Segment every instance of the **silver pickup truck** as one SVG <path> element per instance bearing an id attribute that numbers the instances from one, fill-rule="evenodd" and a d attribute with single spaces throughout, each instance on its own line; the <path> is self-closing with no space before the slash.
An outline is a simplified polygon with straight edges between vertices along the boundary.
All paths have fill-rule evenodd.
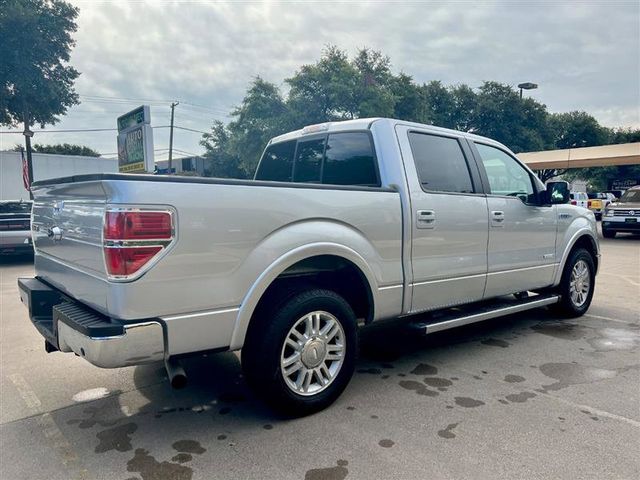
<path id="1" fill-rule="evenodd" d="M 120 367 L 164 360 L 171 382 L 177 387 L 187 381 L 179 359 L 204 352 L 240 350 L 245 378 L 263 400 L 291 415 L 304 415 L 325 407 L 341 394 L 353 374 L 358 347 L 358 328 L 373 321 L 403 317 L 429 333 L 547 305 L 568 316 L 581 316 L 590 306 L 600 256 L 594 216 L 588 209 L 569 205 L 567 183 L 542 184 L 504 145 L 480 136 L 390 119 L 363 119 L 310 126 L 270 140 L 252 181 L 186 177 L 108 174 L 75 176 L 35 183 L 32 229 L 37 277 L 19 279 L 20 294 L 49 351 L 73 352 L 99 367 Z"/>

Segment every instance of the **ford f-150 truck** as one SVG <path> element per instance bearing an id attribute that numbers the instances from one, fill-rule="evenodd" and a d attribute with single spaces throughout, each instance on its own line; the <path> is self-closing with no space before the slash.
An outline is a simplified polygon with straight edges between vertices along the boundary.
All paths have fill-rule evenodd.
<path id="1" fill-rule="evenodd" d="M 188 177 L 108 174 L 76 176 L 35 183 L 32 232 L 37 277 L 19 279 L 20 294 L 49 351 L 73 352 L 99 367 L 120 367 L 164 360 L 171 382 L 177 386 L 187 380 L 179 358 L 204 352 L 240 350 L 246 381 L 272 406 L 291 415 L 307 414 L 327 406 L 341 394 L 353 374 L 358 348 L 358 327 L 376 321 L 404 317 L 425 334 L 538 307 L 552 306 L 568 317 L 583 315 L 591 303 L 600 255 L 594 215 L 587 209 L 570 205 L 566 182 L 544 184 L 504 146 L 485 137 L 391 119 L 360 119 L 309 126 L 270 140 L 252 181 Z"/>

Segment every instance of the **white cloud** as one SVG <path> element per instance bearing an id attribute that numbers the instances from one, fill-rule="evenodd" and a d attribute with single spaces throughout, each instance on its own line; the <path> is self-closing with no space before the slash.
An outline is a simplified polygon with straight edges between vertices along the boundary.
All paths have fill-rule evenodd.
<path id="1" fill-rule="evenodd" d="M 554 111 L 586 110 L 606 125 L 640 127 L 640 3 L 633 1 L 593 1 L 560 3 L 549 1 L 521 3 L 511 1 L 493 2 L 300 2 L 115 2 L 75 1 L 81 10 L 72 63 L 82 74 L 76 85 L 80 94 L 170 101 L 175 99 L 210 107 L 211 112 L 183 105 L 176 109 L 176 123 L 205 131 L 214 117 L 224 119 L 227 112 L 240 101 L 248 84 L 256 74 L 280 85 L 302 64 L 316 62 L 324 45 L 333 44 L 352 53 L 359 47 L 369 46 L 390 56 L 395 71 L 404 71 L 420 82 L 435 80 L 479 86 L 484 79 L 514 84 L 524 81 L 538 82 L 540 89 L 528 93 Z M 56 127 L 114 127 L 117 115 L 137 105 L 85 101 Z M 41 133 L 36 141 L 70 141 L 91 145 L 103 152 L 115 152 L 115 132 L 105 134 L 46 137 Z M 198 153 L 199 135 L 180 131 L 174 136 L 177 148 Z M 169 109 L 166 104 L 151 107 L 154 125 L 168 124 Z M 168 130 L 155 130 L 156 148 L 167 148 Z"/>

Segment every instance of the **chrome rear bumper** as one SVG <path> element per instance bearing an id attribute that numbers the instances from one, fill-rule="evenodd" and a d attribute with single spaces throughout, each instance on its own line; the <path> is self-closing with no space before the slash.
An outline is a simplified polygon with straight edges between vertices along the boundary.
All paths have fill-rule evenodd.
<path id="1" fill-rule="evenodd" d="M 163 325 L 159 321 L 151 320 L 123 323 L 109 318 L 64 296 L 60 292 L 35 278 L 20 278 L 18 281 L 21 300 L 28 307 L 31 321 L 47 342 L 47 351 L 74 352 L 96 366 L 106 368 L 114 368 L 165 360 L 165 346 Z"/>

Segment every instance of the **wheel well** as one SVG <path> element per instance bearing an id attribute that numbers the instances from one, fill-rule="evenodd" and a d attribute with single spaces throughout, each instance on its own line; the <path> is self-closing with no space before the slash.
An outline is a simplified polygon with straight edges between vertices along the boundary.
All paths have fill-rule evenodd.
<path id="1" fill-rule="evenodd" d="M 592 258 L 597 272 L 598 267 L 598 263 L 597 248 L 595 241 L 590 235 L 582 235 L 574 244 L 570 252 L 572 252 L 579 248 L 584 248 L 589 252 Z"/>
<path id="2" fill-rule="evenodd" d="M 254 312 L 258 312 L 273 301 L 278 301 L 299 291 L 310 288 L 321 288 L 333 291 L 340 295 L 349 303 L 357 318 L 363 318 L 367 324 L 373 319 L 374 312 L 373 297 L 366 277 L 358 267 L 347 259 L 333 255 L 322 255 L 304 259 L 289 267 L 274 280 L 261 297 Z"/>

